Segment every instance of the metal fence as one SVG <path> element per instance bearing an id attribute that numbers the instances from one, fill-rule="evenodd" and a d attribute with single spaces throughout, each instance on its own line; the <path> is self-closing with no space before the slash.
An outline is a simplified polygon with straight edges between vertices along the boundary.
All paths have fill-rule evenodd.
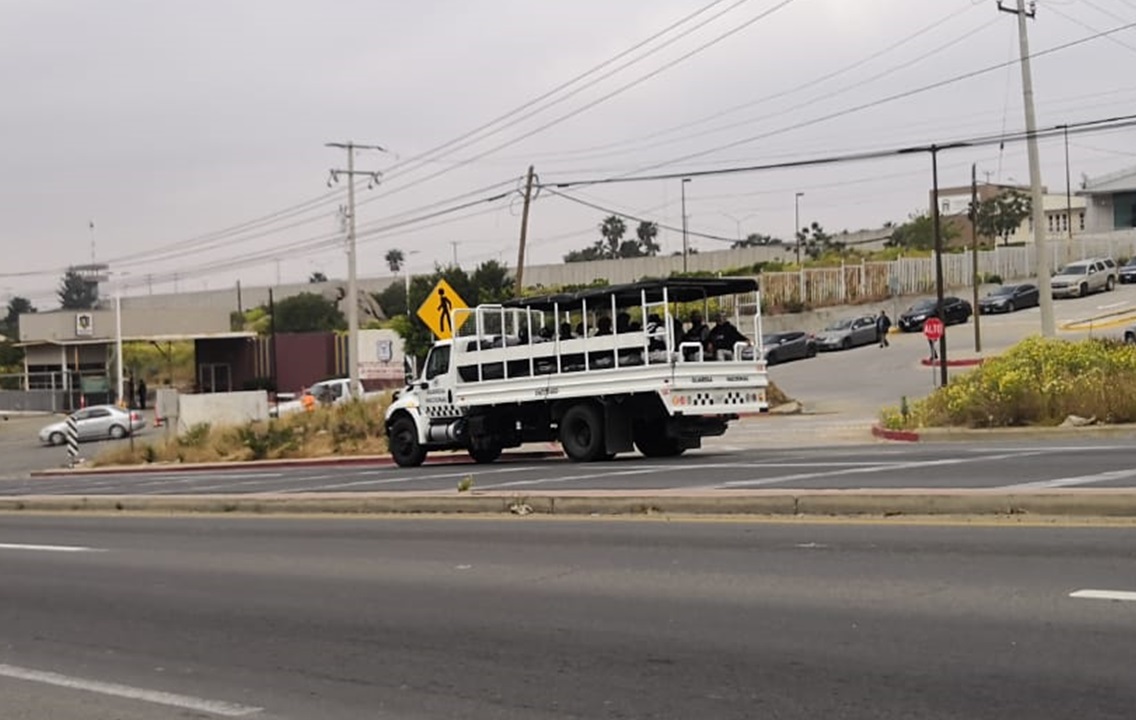
<path id="1" fill-rule="evenodd" d="M 894 261 L 864 261 L 825 268 L 804 268 L 797 271 L 763 273 L 760 278 L 764 311 L 769 312 L 797 312 L 807 308 L 877 302 L 893 296 L 932 294 L 936 287 L 934 256 L 919 258 L 900 258 Z M 1056 268 L 1072 261 L 1087 257 L 1108 256 L 1120 260 L 1136 256 L 1136 233 L 1111 233 L 1106 236 L 1088 236 L 1050 243 L 1050 267 Z M 996 276 L 1006 282 L 1034 277 L 1036 265 L 1035 246 L 998 247 L 978 251 L 977 264 L 980 281 Z M 968 248 L 961 253 L 943 254 L 944 287 L 951 288 L 970 287 L 974 282 L 974 257 Z"/>
<path id="2" fill-rule="evenodd" d="M 71 390 L 71 373 L 49 372 L 40 373 L 0 375 L 0 411 L 21 412 L 65 412 L 74 409 L 79 404 L 79 392 Z"/>

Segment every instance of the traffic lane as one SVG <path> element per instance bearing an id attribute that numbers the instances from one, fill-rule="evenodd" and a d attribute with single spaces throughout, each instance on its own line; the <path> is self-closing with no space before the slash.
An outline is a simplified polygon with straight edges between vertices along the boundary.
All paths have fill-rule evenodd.
<path id="1" fill-rule="evenodd" d="M 1056 445 L 1037 442 L 993 446 L 988 443 L 922 443 L 906 445 L 876 444 L 856 447 L 808 448 L 792 451 L 697 452 L 675 459 L 653 460 L 632 455 L 609 462 L 578 464 L 562 460 L 412 468 L 281 468 L 274 471 L 168 473 L 31 479 L 24 481 L 0 481 L 0 495 L 92 495 L 281 494 L 367 492 L 453 492 L 461 482 L 471 481 L 473 491 L 699 490 L 761 488 L 810 489 L 984 488 L 1023 491 L 1079 487 L 1136 487 L 1136 463 L 1127 444 Z"/>
<path id="2" fill-rule="evenodd" d="M 1136 692 L 1130 676 L 1134 605 L 1072 600 L 1077 588 L 1131 585 L 1133 530 L 762 525 L 745 523 L 498 521 L 65 520 L 21 518 L 4 533 L 38 542 L 64 536 L 106 552 L 41 556 L 0 554 L 6 577 L 0 660 L 192 695 L 252 703 L 282 717 L 361 717 L 382 710 L 395 717 L 790 717 L 846 716 L 896 717 L 1129 717 Z"/>

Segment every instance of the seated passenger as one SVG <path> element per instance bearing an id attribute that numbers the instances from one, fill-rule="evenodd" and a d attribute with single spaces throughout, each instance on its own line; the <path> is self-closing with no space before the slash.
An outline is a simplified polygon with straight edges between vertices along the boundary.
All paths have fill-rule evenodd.
<path id="1" fill-rule="evenodd" d="M 749 343 L 749 340 L 720 312 L 715 314 L 715 327 L 710 330 L 707 341 L 707 350 L 713 358 L 720 360 L 732 360 L 734 347 L 738 343 Z"/>
<path id="2" fill-rule="evenodd" d="M 568 340 L 574 337 L 570 323 L 564 321 L 559 327 L 559 335 L 561 340 Z"/>
<path id="3" fill-rule="evenodd" d="M 600 316 L 597 321 L 597 329 L 595 335 L 600 336 L 612 335 L 612 322 L 610 317 L 606 316 Z"/>
<path id="4" fill-rule="evenodd" d="M 698 343 L 703 346 L 704 352 L 709 352 L 707 345 L 708 338 L 710 330 L 704 323 L 700 312 L 696 310 L 692 312 L 690 317 L 691 327 L 686 331 L 682 337 L 682 343 Z M 693 360 L 697 358 L 697 353 L 692 349 L 686 349 L 684 352 L 684 359 L 689 360 Z"/>
<path id="5" fill-rule="evenodd" d="M 616 333 L 625 333 L 631 331 L 631 318 L 630 314 L 624 311 L 622 311 L 617 314 L 616 321 Z"/>

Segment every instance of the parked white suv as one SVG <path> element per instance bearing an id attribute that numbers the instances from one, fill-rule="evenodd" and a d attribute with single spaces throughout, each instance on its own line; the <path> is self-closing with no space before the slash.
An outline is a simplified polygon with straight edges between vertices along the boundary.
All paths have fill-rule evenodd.
<path id="1" fill-rule="evenodd" d="M 1051 279 L 1052 297 L 1081 297 L 1093 292 L 1110 291 L 1114 289 L 1116 282 L 1116 273 L 1115 262 L 1105 258 L 1091 258 L 1071 263 L 1059 269 Z"/>

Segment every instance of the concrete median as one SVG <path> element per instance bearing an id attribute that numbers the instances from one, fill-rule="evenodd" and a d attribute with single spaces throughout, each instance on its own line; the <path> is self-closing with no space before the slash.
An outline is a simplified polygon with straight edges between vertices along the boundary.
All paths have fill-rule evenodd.
<path id="1" fill-rule="evenodd" d="M 804 518 L 841 517 L 926 517 L 930 516 L 1112 518 L 1136 520 L 1136 488 L 1127 490 L 1095 489 L 1048 490 L 1029 493 L 979 490 L 893 490 L 700 492 L 661 491 L 637 493 L 620 492 L 507 494 L 503 493 L 377 493 L 304 495 L 16 496 L 0 498 L 0 513 L 186 514 L 317 515 L 532 515 L 574 517 L 712 516 Z"/>

